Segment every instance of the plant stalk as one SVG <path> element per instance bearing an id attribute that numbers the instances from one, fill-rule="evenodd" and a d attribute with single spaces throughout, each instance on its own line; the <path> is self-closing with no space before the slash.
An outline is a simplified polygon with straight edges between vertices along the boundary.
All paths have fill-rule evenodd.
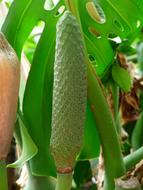
<path id="1" fill-rule="evenodd" d="M 140 117 L 136 123 L 135 127 L 132 134 L 132 139 L 131 139 L 133 150 L 136 150 L 143 145 L 143 111 L 140 116 Z"/>
<path id="2" fill-rule="evenodd" d="M 6 168 L 6 164 L 4 160 L 0 160 L 0 190 L 8 190 L 7 173 Z"/>
<path id="3" fill-rule="evenodd" d="M 43 176 L 35 176 L 29 175 L 29 177 L 30 177 L 28 182 L 25 188 L 23 189 L 26 190 L 41 190 L 39 189 L 44 190 L 54 190 L 55 188 L 55 182 L 54 178 L 47 177 Z"/>
<path id="4" fill-rule="evenodd" d="M 87 65 L 88 73 L 88 96 L 92 110 L 93 111 L 99 134 L 103 150 L 103 155 L 105 164 L 106 180 L 106 184 L 105 188 L 106 190 L 110 190 L 114 189 L 114 179 L 123 175 L 125 171 L 124 162 L 123 164 L 123 159 L 117 133 L 116 128 L 116 126 L 110 110 L 106 99 L 99 84 L 95 71 L 91 66 L 89 62 Z"/>
<path id="5" fill-rule="evenodd" d="M 116 85 L 114 81 L 112 81 L 110 82 L 112 93 L 113 101 L 114 115 L 116 125 L 117 131 L 120 137 L 121 133 L 121 125 L 119 119 L 120 121 L 119 116 L 119 87 Z"/>
<path id="6" fill-rule="evenodd" d="M 133 167 L 139 162 L 143 159 L 143 147 L 140 148 L 129 155 L 124 158 L 124 161 L 127 172 L 128 171 Z"/>
<path id="7" fill-rule="evenodd" d="M 72 179 L 73 175 L 72 173 L 68 173 L 64 174 L 57 173 L 57 181 L 56 190 L 71 190 L 72 183 Z"/>
<path id="8" fill-rule="evenodd" d="M 48 176 L 34 176 L 31 171 L 29 164 L 28 162 L 27 165 L 28 177 L 29 179 L 24 189 L 25 190 L 41 190 L 39 189 L 44 190 L 54 190 L 55 188 L 56 181 L 55 178 Z"/>

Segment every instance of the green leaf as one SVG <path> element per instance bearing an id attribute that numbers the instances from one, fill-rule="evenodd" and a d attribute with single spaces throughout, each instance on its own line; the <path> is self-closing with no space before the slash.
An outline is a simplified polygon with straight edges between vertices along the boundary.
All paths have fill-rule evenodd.
<path id="1" fill-rule="evenodd" d="M 36 144 L 38 147 L 39 151 L 35 158 L 32 159 L 30 163 L 31 169 L 34 174 L 41 175 L 55 175 L 55 170 L 54 163 L 50 154 L 49 145 L 51 129 L 52 95 L 53 70 L 54 56 L 54 50 L 53 52 L 54 47 L 53 40 L 55 38 L 49 36 L 49 31 L 48 27 L 46 27 L 42 35 L 39 43 L 36 50 L 27 83 L 24 97 L 23 106 L 24 117 L 27 122 L 27 127 Z M 45 42 L 50 45 L 44 46 Z M 54 31 L 51 35 L 55 35 Z M 55 24 L 53 21 L 53 25 Z M 51 43 L 49 43 L 50 41 L 51 39 Z M 52 48 L 51 46 L 52 43 Z"/>
<path id="2" fill-rule="evenodd" d="M 113 65 L 112 70 L 112 75 L 113 79 L 119 86 L 123 91 L 127 92 L 131 90 L 132 84 L 132 80 L 131 76 L 128 71 L 121 67 L 117 65 Z"/>
<path id="3" fill-rule="evenodd" d="M 92 60 L 92 64 L 96 71 L 98 75 L 102 77 L 111 64 L 114 58 L 114 52 L 112 48 L 108 39 L 109 35 L 111 33 L 121 38 L 121 40 L 127 39 L 130 35 L 135 33 L 134 39 L 139 34 L 135 32 L 140 30 L 143 24 L 143 16 L 142 18 L 143 10 L 143 4 L 141 0 L 127 1 L 119 0 L 118 3 L 114 0 L 107 1 L 103 0 L 92 0 L 94 9 L 95 7 L 102 10 L 98 13 L 103 12 L 105 16 L 105 22 L 101 23 L 97 21 L 91 17 L 91 11 L 88 11 L 87 6 L 87 0 L 83 0 L 81 1 L 77 1 L 77 5 L 79 12 L 82 26 L 85 38 L 87 49 L 88 54 L 95 58 L 93 62 Z M 128 7 L 128 12 L 127 10 Z"/>
<path id="4" fill-rule="evenodd" d="M 39 0 L 26 0 L 18 1 L 20 0 L 15 0 L 12 4 L 10 8 L 6 19 L 2 27 L 2 31 L 6 36 L 8 40 L 13 47 L 16 51 L 19 57 L 20 58 L 23 45 L 27 38 L 30 33 L 41 17 L 44 11 L 43 6 L 44 8 L 44 1 L 46 0 L 41 0 L 39 4 Z"/>
<path id="5" fill-rule="evenodd" d="M 21 133 L 22 147 L 22 151 L 21 155 L 17 161 L 11 164 L 7 165 L 7 167 L 16 168 L 22 167 L 24 164 L 37 154 L 38 150 L 32 139 L 27 130 L 23 122 L 19 116 L 18 118 L 20 131 Z"/>

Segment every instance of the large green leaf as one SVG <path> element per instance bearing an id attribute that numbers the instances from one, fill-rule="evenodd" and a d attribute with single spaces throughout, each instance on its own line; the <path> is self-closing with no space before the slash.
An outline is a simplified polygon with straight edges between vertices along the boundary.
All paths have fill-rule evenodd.
<path id="1" fill-rule="evenodd" d="M 51 115 L 52 93 L 53 73 L 54 51 L 54 43 L 55 31 L 54 33 L 55 28 L 55 24 L 53 21 L 53 26 L 49 27 L 54 27 L 51 34 L 46 26 L 42 35 L 36 50 L 32 64 L 28 80 L 25 92 L 23 107 L 24 116 L 27 120 L 28 124 L 27 126 L 31 135 L 32 135 L 39 149 L 39 151 L 35 158 L 30 162 L 32 169 L 32 171 L 36 174 L 40 173 L 44 175 L 48 175 L 49 173 L 48 171 L 52 169 L 53 163 L 49 162 L 50 157 L 48 144 L 49 145 L 50 134 L 51 124 Z M 45 42 L 47 44 L 45 47 Z M 39 165 L 42 164 L 42 166 Z M 53 171 L 52 174 L 53 176 Z"/>
<path id="2" fill-rule="evenodd" d="M 96 70 L 97 74 L 101 76 L 105 73 L 106 69 L 110 66 L 113 61 L 114 55 L 113 50 L 109 42 L 108 38 L 109 34 L 114 34 L 115 36 L 119 36 L 122 40 L 125 39 L 136 31 L 140 29 L 143 23 L 142 10 L 143 5 L 142 5 L 141 1 L 119 0 L 118 2 L 114 0 L 92 0 L 94 1 L 86 0 L 81 0 L 83 1 L 78 1 L 78 8 L 80 16 L 82 27 L 84 32 L 87 49 L 88 53 L 94 57 L 95 61 L 93 61 L 93 66 Z M 93 19 L 90 15 L 86 8 L 87 2 L 93 2 L 93 6 L 100 8 L 104 13 L 105 17 L 105 21 L 104 23 L 100 23 L 94 20 Z M 96 37 L 95 32 L 97 32 L 97 36 Z M 92 28 L 92 32 L 91 32 L 90 28 Z"/>

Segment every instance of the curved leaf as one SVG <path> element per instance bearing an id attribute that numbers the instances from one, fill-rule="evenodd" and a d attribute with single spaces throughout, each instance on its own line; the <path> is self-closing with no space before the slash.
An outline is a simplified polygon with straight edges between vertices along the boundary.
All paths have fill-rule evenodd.
<path id="1" fill-rule="evenodd" d="M 20 131 L 21 135 L 22 145 L 22 151 L 21 155 L 17 161 L 11 164 L 8 164 L 7 167 L 9 167 L 16 168 L 21 167 L 28 161 L 37 154 L 38 150 L 36 146 L 28 133 L 28 132 L 23 122 L 19 116 L 18 118 Z"/>
<path id="2" fill-rule="evenodd" d="M 23 45 L 25 41 L 35 25 L 36 25 L 40 17 L 43 12 L 44 2 L 44 0 L 40 0 L 40 2 L 39 4 L 39 0 L 26 0 L 18 1 L 20 0 L 15 0 L 10 8 L 6 19 L 3 25 L 2 30 L 2 31 L 6 36 L 8 40 L 16 51 L 19 57 L 20 57 Z"/>

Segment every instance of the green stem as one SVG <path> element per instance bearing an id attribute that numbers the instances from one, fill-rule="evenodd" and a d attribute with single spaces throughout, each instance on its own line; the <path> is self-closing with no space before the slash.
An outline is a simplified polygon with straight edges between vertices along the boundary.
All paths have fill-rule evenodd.
<path id="1" fill-rule="evenodd" d="M 132 144 L 132 146 L 134 150 L 135 150 L 142 146 L 143 144 L 143 111 L 140 116 L 140 117 L 136 123 L 135 127 L 132 134 L 132 140 L 131 138 Z"/>
<path id="2" fill-rule="evenodd" d="M 106 99 L 98 82 L 98 81 L 94 68 L 93 70 L 91 66 L 88 62 L 87 66 L 88 72 L 88 97 L 94 114 L 97 127 L 99 133 L 102 146 L 103 150 L 103 154 L 105 165 L 106 179 L 106 183 L 105 189 L 111 190 L 114 189 L 114 179 L 123 175 L 125 171 L 122 154 L 121 155 L 121 150 L 117 134 L 115 123 L 110 110 Z"/>
<path id="3" fill-rule="evenodd" d="M 39 189 L 44 190 L 53 190 L 55 189 L 55 185 L 54 181 L 55 182 L 53 178 L 41 176 L 34 176 L 30 175 L 32 176 L 29 175 L 29 177 L 30 177 L 28 182 L 25 188 L 23 189 L 26 190 L 41 190 Z"/>
<path id="4" fill-rule="evenodd" d="M 111 85 L 112 91 L 113 100 L 114 106 L 113 104 L 114 108 L 115 116 L 115 121 L 116 121 L 118 117 L 119 109 L 118 110 L 119 106 L 119 88 L 115 83 L 114 81 L 111 81 Z"/>
<path id="5" fill-rule="evenodd" d="M 87 77 L 88 93 L 88 97 L 94 116 L 99 134 L 102 147 L 105 165 L 106 181 L 105 185 L 104 190 L 114 190 L 115 185 L 114 180 L 114 179 L 124 175 L 125 171 L 125 168 L 122 155 L 118 137 L 116 129 L 116 126 L 109 107 L 105 96 L 99 83 L 99 81 L 94 68 L 92 66 L 88 59 L 88 53 L 87 55 L 86 44 L 85 46 L 86 59 L 87 69 Z M 80 26 L 81 26 L 80 19 L 78 9 L 78 5 L 79 1 L 75 0 L 65 0 L 65 3 L 69 3 L 69 2 L 73 4 L 68 4 L 68 5 L 73 13 L 77 18 L 79 20 Z M 82 27 L 81 27 L 81 31 L 82 31 Z"/>
<path id="6" fill-rule="evenodd" d="M 62 174 L 58 173 L 57 176 L 57 181 L 56 190 L 71 190 L 72 182 L 72 178 L 73 174 L 71 173 L 66 174 Z"/>
<path id="7" fill-rule="evenodd" d="M 121 133 L 121 125 L 119 119 L 119 88 L 115 83 L 114 81 L 111 81 L 111 85 L 113 100 L 114 111 L 115 117 L 115 121 L 117 129 L 118 134 L 120 135 Z"/>
<path id="8" fill-rule="evenodd" d="M 0 190 L 8 190 L 7 173 L 6 168 L 6 164 L 4 160 L 0 160 Z"/>
<path id="9" fill-rule="evenodd" d="M 44 190 L 54 190 L 55 188 L 56 181 L 55 178 L 47 176 L 36 176 L 32 175 L 32 173 L 29 166 L 29 163 L 27 163 L 28 177 L 29 178 L 28 182 L 25 187 L 24 190 L 41 190 L 39 189 Z"/>
<path id="10" fill-rule="evenodd" d="M 143 159 L 143 147 L 140 148 L 129 155 L 124 158 L 124 160 L 125 166 L 127 171 L 131 169 L 133 167 L 139 162 Z"/>

